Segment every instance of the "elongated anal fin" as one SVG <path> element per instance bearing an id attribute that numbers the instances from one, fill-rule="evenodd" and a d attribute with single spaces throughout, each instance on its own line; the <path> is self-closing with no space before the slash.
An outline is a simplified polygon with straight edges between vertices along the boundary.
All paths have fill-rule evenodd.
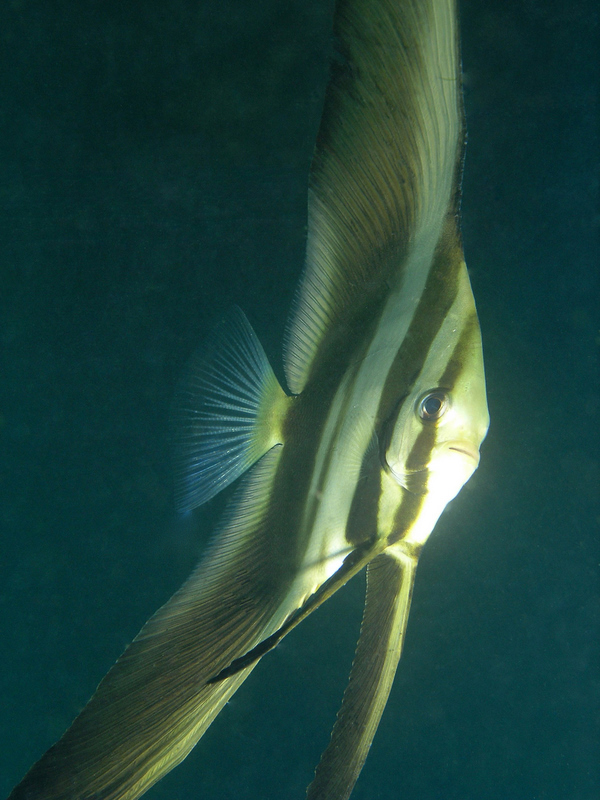
<path id="1" fill-rule="evenodd" d="M 10 800 L 135 800 L 185 757 L 251 670 L 251 666 L 228 680 L 209 686 L 206 680 L 279 627 L 292 610 L 286 606 L 290 583 L 273 551 L 267 519 L 272 486 L 282 448 L 274 446 L 244 478 L 205 557 L 187 582 L 148 622 L 99 685 L 97 691 L 61 739 L 40 758 L 10 795 Z"/>
<path id="2" fill-rule="evenodd" d="M 307 800 L 347 800 L 362 769 L 389 695 L 402 649 L 410 605 L 416 567 L 415 558 L 402 555 L 398 558 L 386 551 L 369 563 L 367 570 L 367 591 L 361 631 L 349 680 L 332 734 L 330 742 L 323 754 L 316 770 L 315 777 L 307 791 Z"/>
<path id="3" fill-rule="evenodd" d="M 241 309 L 234 307 L 217 326 L 208 340 L 191 360 L 186 374 L 177 389 L 172 422 L 176 503 L 180 511 L 190 510 L 204 503 L 235 480 L 272 447 L 283 442 L 282 421 L 290 401 L 279 384 L 257 337 Z"/>

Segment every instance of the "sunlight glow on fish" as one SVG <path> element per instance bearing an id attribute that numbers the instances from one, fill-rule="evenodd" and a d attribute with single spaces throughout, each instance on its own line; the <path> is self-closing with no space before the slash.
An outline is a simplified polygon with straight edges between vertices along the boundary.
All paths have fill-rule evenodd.
<path id="1" fill-rule="evenodd" d="M 185 757 L 266 651 L 357 573 L 367 566 L 367 591 L 362 627 L 350 678 L 331 737 L 308 791 L 309 800 L 347 799 L 361 770 L 387 700 L 403 644 L 418 556 L 443 510 L 477 468 L 488 421 L 480 330 L 458 230 L 464 132 L 455 0 L 337 0 L 334 23 L 337 48 L 310 174 L 306 263 L 287 326 L 283 350 L 287 391 L 280 386 L 246 317 L 237 307 L 222 321 L 192 363 L 177 396 L 177 497 L 180 509 L 190 511 L 239 478 L 238 487 L 211 546 L 188 581 L 144 626 L 63 737 L 42 757 L 10 795 L 10 800 L 134 800 Z"/>

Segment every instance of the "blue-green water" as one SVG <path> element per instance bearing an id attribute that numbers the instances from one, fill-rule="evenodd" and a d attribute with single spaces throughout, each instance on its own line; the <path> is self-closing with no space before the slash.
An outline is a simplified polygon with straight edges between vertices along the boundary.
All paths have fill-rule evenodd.
<path id="1" fill-rule="evenodd" d="M 0 545 L 0 795 L 6 795 L 35 759 L 60 735 L 129 640 L 190 572 L 221 506 L 216 501 L 198 515 L 198 527 L 176 519 L 172 507 L 167 435 L 169 404 L 178 374 L 219 313 L 235 302 L 244 307 L 277 365 L 285 316 L 303 260 L 307 176 L 327 70 L 331 4 L 315 0 L 123 2 L 7 0 L 0 5 Z M 405 650 L 391 699 L 354 796 L 358 800 L 596 800 L 600 794 L 600 676 L 598 286 L 598 23 L 594 0 L 467 0 L 461 4 L 469 139 L 463 201 L 463 234 L 484 337 L 492 425 L 478 472 L 441 520 L 422 557 Z M 262 662 L 186 762 L 147 794 L 150 800 L 283 800 L 301 798 L 329 733 L 346 682 L 361 613 L 361 581 L 355 580 Z"/>

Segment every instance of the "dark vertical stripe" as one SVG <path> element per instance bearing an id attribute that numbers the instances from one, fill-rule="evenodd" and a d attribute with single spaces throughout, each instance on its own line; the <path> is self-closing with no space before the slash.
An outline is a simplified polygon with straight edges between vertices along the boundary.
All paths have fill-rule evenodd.
<path id="1" fill-rule="evenodd" d="M 365 541 L 374 539 L 377 535 L 379 503 L 382 489 L 381 478 L 382 473 L 378 447 L 375 441 L 367 450 L 364 457 L 359 478 L 353 498 L 347 522 L 345 535 L 348 543 L 355 546 Z"/>
<path id="2" fill-rule="evenodd" d="M 445 369 L 438 384 L 440 388 L 451 392 L 463 367 L 465 358 L 465 351 L 472 346 L 473 334 L 478 325 L 476 313 L 467 319 Z M 425 420 L 421 431 L 417 437 L 406 461 L 406 470 L 420 470 L 427 467 L 431 459 L 431 455 L 437 439 L 437 420 Z"/>
<path id="3" fill-rule="evenodd" d="M 427 420 L 422 422 L 423 426 L 416 439 L 410 451 L 406 461 L 405 467 L 407 471 L 418 471 L 425 470 L 430 460 L 431 454 L 436 442 L 437 436 L 437 428 L 436 421 L 432 420 Z"/>
<path id="4" fill-rule="evenodd" d="M 378 423 L 393 426 L 395 419 L 390 419 L 400 411 L 399 401 L 410 393 L 420 373 L 430 348 L 456 298 L 461 266 L 464 260 L 454 216 L 448 215 L 434 256 L 429 275 L 417 308 L 407 333 L 399 348 L 388 374 L 381 397 L 377 417 Z"/>
<path id="5" fill-rule="evenodd" d="M 388 546 L 402 540 L 411 529 L 420 514 L 426 495 L 422 494 L 414 494 L 406 491 L 403 497 L 402 502 L 396 511 L 392 528 L 387 541 Z M 415 555 L 417 553 L 415 548 Z"/>
<path id="6" fill-rule="evenodd" d="M 440 387 L 452 390 L 463 367 L 465 360 L 466 351 L 473 346 L 473 334 L 477 332 L 479 328 L 479 324 L 476 312 L 474 311 L 466 320 L 458 341 L 449 360 L 446 368 L 439 382 Z"/>

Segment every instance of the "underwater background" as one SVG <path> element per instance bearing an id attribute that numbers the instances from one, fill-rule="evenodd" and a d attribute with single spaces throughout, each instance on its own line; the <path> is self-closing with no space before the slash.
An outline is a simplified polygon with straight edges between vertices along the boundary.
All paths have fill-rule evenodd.
<path id="1" fill-rule="evenodd" d="M 280 376 L 282 330 L 304 256 L 307 176 L 327 75 L 332 3 L 321 0 L 2 0 L 0 15 L 0 796 L 5 796 L 36 759 L 59 737 L 140 626 L 181 584 L 199 557 L 227 498 L 218 498 L 191 518 L 179 519 L 173 509 L 168 433 L 170 400 L 187 360 L 225 310 L 237 302 L 247 313 Z M 462 0 L 461 8 L 468 139 L 463 206 L 464 243 L 484 339 L 491 423 L 479 470 L 442 517 L 420 561 L 405 649 L 389 703 L 352 800 L 597 800 L 600 795 L 600 469 L 598 133 L 599 129 L 598 8 L 592 0 Z M 308 619 L 259 665 L 187 760 L 147 794 L 148 800 L 289 800 L 302 797 L 330 733 L 351 664 L 362 608 L 363 577 L 358 577 Z"/>

